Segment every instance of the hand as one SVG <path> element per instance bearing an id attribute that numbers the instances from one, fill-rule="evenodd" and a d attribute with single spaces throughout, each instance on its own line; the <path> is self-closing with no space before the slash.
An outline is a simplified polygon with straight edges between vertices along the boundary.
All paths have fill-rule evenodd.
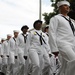
<path id="1" fill-rule="evenodd" d="M 15 56 L 15 59 L 17 59 L 17 56 Z"/>
<path id="2" fill-rule="evenodd" d="M 9 57 L 9 55 L 5 55 L 8 57 Z"/>
<path id="3" fill-rule="evenodd" d="M 53 73 L 53 75 L 56 75 L 56 73 Z"/>
<path id="4" fill-rule="evenodd" d="M 59 52 L 52 52 L 55 56 L 56 58 L 58 56 Z"/>
<path id="5" fill-rule="evenodd" d="M 24 59 L 27 60 L 27 56 L 24 56 Z"/>
<path id="6" fill-rule="evenodd" d="M 1 58 L 3 58 L 3 55 L 1 55 L 0 54 Z"/>
<path id="7" fill-rule="evenodd" d="M 53 56 L 51 55 L 53 54 L 49 54 L 49 57 Z"/>

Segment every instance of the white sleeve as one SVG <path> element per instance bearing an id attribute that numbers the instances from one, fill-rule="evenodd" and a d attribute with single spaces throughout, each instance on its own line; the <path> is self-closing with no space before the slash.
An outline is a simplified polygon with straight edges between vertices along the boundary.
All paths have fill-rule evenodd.
<path id="1" fill-rule="evenodd" d="M 48 53 L 49 54 L 51 54 L 51 51 L 49 43 L 49 38 L 46 34 L 45 36 L 45 40 L 46 44 L 44 44 L 44 46 L 46 50 Z"/>
<path id="2" fill-rule="evenodd" d="M 9 55 L 9 49 L 7 44 L 6 46 L 6 41 L 2 44 L 4 45 L 3 48 L 4 46 L 4 51 L 6 55 Z"/>
<path id="3" fill-rule="evenodd" d="M 1 44 L 0 49 L 0 55 L 3 55 L 3 48 Z"/>
<path id="4" fill-rule="evenodd" d="M 27 37 L 26 43 L 26 47 L 24 51 L 24 55 L 27 55 L 30 47 L 31 37 L 31 33 L 29 33 Z"/>
<path id="5" fill-rule="evenodd" d="M 58 24 L 58 19 L 56 17 L 52 17 L 54 18 L 51 18 L 49 26 L 49 42 L 51 49 L 52 52 L 58 52 L 58 50 L 56 40 L 57 37 L 56 36 Z"/>
<path id="6" fill-rule="evenodd" d="M 19 54 L 21 51 L 22 51 L 20 47 L 20 38 L 19 40 L 20 35 L 19 34 L 16 40 L 17 48 Z"/>
<path id="7" fill-rule="evenodd" d="M 11 51 L 11 38 L 8 42 L 8 48 L 10 54 Z"/>

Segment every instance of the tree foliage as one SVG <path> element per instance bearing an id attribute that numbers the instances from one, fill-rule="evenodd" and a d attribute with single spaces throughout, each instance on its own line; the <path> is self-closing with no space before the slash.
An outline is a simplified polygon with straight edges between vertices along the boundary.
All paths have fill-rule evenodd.
<path id="1" fill-rule="evenodd" d="M 49 23 L 50 18 L 59 13 L 58 12 L 57 8 L 58 10 L 57 6 L 57 2 L 60 1 L 64 1 L 62 0 L 49 0 L 52 2 L 51 6 L 55 8 L 54 9 L 53 12 L 49 13 L 45 13 L 43 14 L 44 18 L 46 24 L 50 24 Z M 66 0 L 69 1 L 71 5 L 70 8 L 71 10 L 68 14 L 71 18 L 75 20 L 75 0 Z"/>

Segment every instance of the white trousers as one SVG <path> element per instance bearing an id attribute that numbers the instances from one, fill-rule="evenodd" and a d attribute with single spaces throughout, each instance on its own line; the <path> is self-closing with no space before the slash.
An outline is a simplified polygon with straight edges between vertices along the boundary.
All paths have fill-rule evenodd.
<path id="1" fill-rule="evenodd" d="M 51 75 L 49 74 L 50 70 L 50 60 L 49 55 L 46 50 L 43 49 L 44 55 L 43 53 L 44 65 L 42 72 L 42 75 Z"/>
<path id="2" fill-rule="evenodd" d="M 34 50 L 30 50 L 29 53 L 29 57 L 31 61 L 31 62 L 33 65 L 32 71 L 31 75 L 40 75 L 40 61 L 39 56 L 35 49 Z M 41 56 L 40 59 L 42 56 L 42 54 L 39 55 Z"/>
<path id="3" fill-rule="evenodd" d="M 19 62 L 17 75 L 25 75 L 25 60 L 23 56 L 24 56 L 24 54 L 22 50 L 21 51 L 20 50 L 18 54 Z"/>
<path id="4" fill-rule="evenodd" d="M 75 75 L 75 60 L 67 62 L 67 66 L 66 70 L 65 75 Z"/>
<path id="5" fill-rule="evenodd" d="M 8 63 L 8 58 L 5 54 L 2 59 L 2 71 L 5 75 L 7 73 L 7 69 Z"/>
<path id="6" fill-rule="evenodd" d="M 28 75 L 28 71 L 29 63 L 29 56 L 27 56 L 27 60 L 25 60 L 25 75 Z"/>
<path id="7" fill-rule="evenodd" d="M 75 60 L 75 52 L 73 50 L 72 46 L 66 45 L 65 46 L 59 48 L 59 51 L 62 57 L 62 62 L 63 64 L 61 64 L 63 66 L 61 67 L 61 72 L 63 71 L 66 71 L 64 73 L 61 73 L 59 75 L 70 75 L 67 73 L 70 72 L 70 74 L 72 73 L 72 75 L 74 75 L 72 71 L 73 69 L 75 69 L 75 65 L 74 64 L 72 64 L 72 61 L 74 61 Z M 73 65 L 74 67 L 69 66 L 69 65 Z M 66 67 L 65 67 L 65 64 L 66 64 Z M 69 63 L 70 63 L 70 64 Z M 69 65 L 68 65 L 69 64 Z M 67 68 L 68 67 L 68 68 Z M 69 70 L 68 70 L 69 69 Z"/>

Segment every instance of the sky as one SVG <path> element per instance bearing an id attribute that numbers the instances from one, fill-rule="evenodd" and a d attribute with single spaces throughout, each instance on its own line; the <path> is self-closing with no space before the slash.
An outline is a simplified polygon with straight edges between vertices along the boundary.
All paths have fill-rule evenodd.
<path id="1" fill-rule="evenodd" d="M 0 0 L 0 40 L 2 38 L 6 38 L 7 33 L 8 34 L 11 34 L 13 37 L 13 30 L 19 30 L 21 32 L 20 30 L 23 25 L 28 25 L 30 30 L 31 29 L 33 28 L 33 24 L 35 20 L 39 19 L 39 0 Z M 53 7 L 52 9 L 50 0 L 42 0 L 42 14 L 46 12 L 48 13 L 53 11 Z M 42 21 L 44 22 L 43 15 L 42 17 Z"/>

